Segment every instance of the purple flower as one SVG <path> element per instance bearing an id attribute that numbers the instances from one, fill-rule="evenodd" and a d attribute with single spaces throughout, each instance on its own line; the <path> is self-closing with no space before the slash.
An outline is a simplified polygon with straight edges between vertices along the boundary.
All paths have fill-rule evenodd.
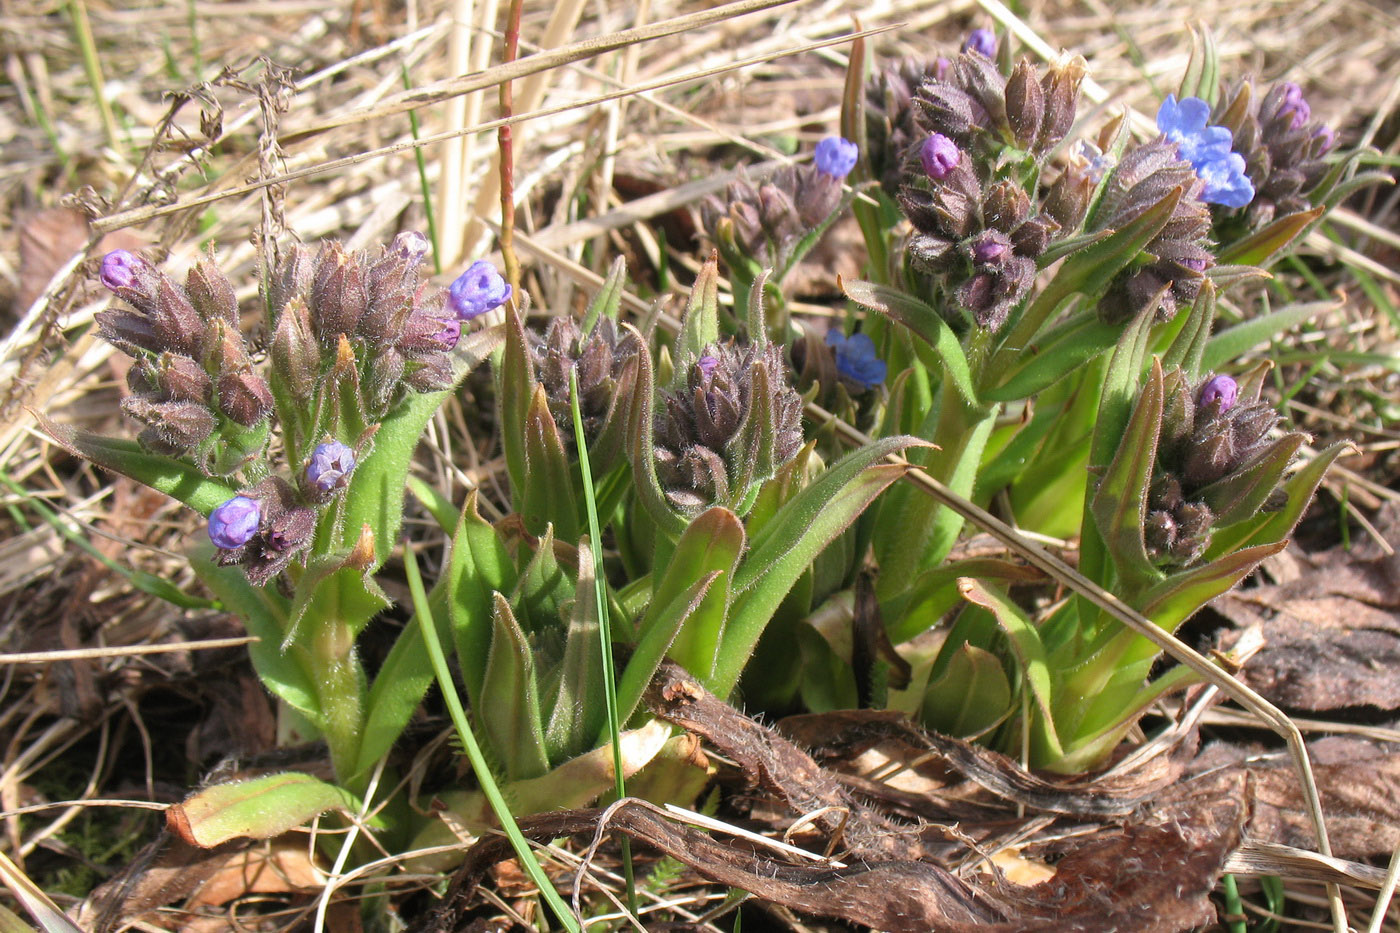
<path id="1" fill-rule="evenodd" d="M 965 53 L 975 52 L 989 59 L 994 58 L 997 51 L 997 37 L 991 29 L 980 28 L 972 31 L 964 41 L 961 51 Z"/>
<path id="2" fill-rule="evenodd" d="M 1280 85 L 1283 91 L 1283 100 L 1277 112 L 1279 116 L 1291 115 L 1290 129 L 1299 129 L 1307 123 L 1311 116 L 1310 108 L 1304 97 L 1300 86 L 1292 82 L 1285 82 Z"/>
<path id="3" fill-rule="evenodd" d="M 855 168 L 859 152 L 857 144 L 839 136 L 827 136 L 815 146 L 814 162 L 818 170 L 837 179 L 842 179 Z"/>
<path id="4" fill-rule="evenodd" d="M 936 132 L 927 138 L 920 148 L 920 159 L 924 170 L 931 179 L 940 180 L 947 176 L 961 161 L 961 153 L 956 144 L 948 137 Z"/>
<path id="5" fill-rule="evenodd" d="M 1208 380 L 1201 388 L 1198 397 L 1199 403 L 1202 408 L 1208 408 L 1214 403 L 1219 403 L 1219 412 L 1228 411 L 1235 403 L 1238 397 L 1238 385 L 1235 380 L 1227 375 L 1217 375 Z"/>
<path id="6" fill-rule="evenodd" d="M 510 298 L 512 291 L 511 287 L 488 260 L 477 260 L 449 286 L 449 304 L 461 320 L 468 321 L 500 306 Z"/>
<path id="7" fill-rule="evenodd" d="M 700 370 L 703 378 L 708 380 L 712 375 L 720 363 L 718 358 L 709 354 L 700 357 L 696 364 Z"/>
<path id="8" fill-rule="evenodd" d="M 1313 138 L 1321 138 L 1323 141 L 1318 152 L 1319 156 L 1331 150 L 1335 144 L 1336 138 L 1335 132 L 1328 125 L 1321 125 L 1313 134 Z"/>
<path id="9" fill-rule="evenodd" d="M 99 278 L 103 285 L 109 289 L 115 291 L 120 288 L 129 287 L 133 284 L 138 270 L 146 264 L 145 260 L 126 250 L 119 249 L 107 253 L 102 260 Z"/>
<path id="10" fill-rule="evenodd" d="M 355 467 L 356 459 L 353 450 L 339 441 L 333 440 L 318 445 L 314 450 L 306 468 L 306 479 L 311 486 L 323 493 L 329 493 L 348 484 L 348 476 Z"/>
<path id="11" fill-rule="evenodd" d="M 258 502 L 250 497 L 239 495 L 228 500 L 214 509 L 209 516 L 208 531 L 212 544 L 223 550 L 237 549 L 248 543 L 258 531 L 261 519 L 261 508 Z"/>
<path id="12" fill-rule="evenodd" d="M 1189 96 L 1179 102 L 1170 93 L 1160 107 L 1157 116 L 1157 126 L 1169 142 L 1175 143 L 1180 157 L 1192 165 L 1197 175 L 1205 184 L 1200 196 L 1202 201 L 1238 208 L 1248 205 L 1254 198 L 1254 187 L 1246 174 L 1243 156 L 1231 151 L 1233 136 L 1228 127 L 1207 125 L 1211 109 L 1204 100 Z"/>
<path id="13" fill-rule="evenodd" d="M 983 238 L 972 247 L 974 261 L 981 264 L 993 264 L 1009 251 L 1006 244 L 992 238 Z"/>
<path id="14" fill-rule="evenodd" d="M 848 338 L 835 330 L 827 332 L 825 343 L 833 348 L 837 370 L 840 374 L 858 385 L 863 390 L 871 389 L 884 383 L 887 373 L 887 363 L 877 357 L 873 340 L 865 333 L 857 333 Z"/>

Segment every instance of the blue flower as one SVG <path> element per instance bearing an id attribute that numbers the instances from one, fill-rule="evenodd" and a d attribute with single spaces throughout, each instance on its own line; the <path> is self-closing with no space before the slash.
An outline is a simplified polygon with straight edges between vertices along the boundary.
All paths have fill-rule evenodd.
<path id="1" fill-rule="evenodd" d="M 1208 125 L 1210 107 L 1204 100 L 1189 96 L 1179 102 L 1170 93 L 1160 106 L 1157 116 L 1157 126 L 1169 141 L 1176 144 L 1181 158 L 1191 164 L 1205 185 L 1200 197 L 1202 201 L 1238 208 L 1246 206 L 1254 198 L 1254 188 L 1247 176 L 1243 156 L 1231 151 L 1233 137 L 1228 127 Z"/>
<path id="2" fill-rule="evenodd" d="M 353 450 L 339 441 L 333 440 L 319 444 L 314 450 L 306 467 L 306 479 L 311 486 L 323 493 L 329 493 L 348 484 L 349 475 L 354 468 L 356 460 Z"/>
<path id="3" fill-rule="evenodd" d="M 510 298 L 512 290 L 491 262 L 479 259 L 449 285 L 449 305 L 461 320 L 470 320 L 502 305 Z"/>
<path id="4" fill-rule="evenodd" d="M 837 179 L 842 179 L 854 169 L 858 158 L 858 145 L 840 136 L 828 136 L 820 141 L 815 148 L 814 162 L 818 170 Z"/>
<path id="5" fill-rule="evenodd" d="M 995 34 L 991 29 L 980 28 L 972 31 L 964 41 L 961 51 L 965 53 L 974 52 L 978 53 L 989 59 L 994 58 L 997 50 L 997 39 Z"/>
<path id="6" fill-rule="evenodd" d="M 877 357 L 873 340 L 865 333 L 857 333 L 848 338 L 835 330 L 827 332 L 825 343 L 833 348 L 837 370 L 843 376 L 860 386 L 862 390 L 872 389 L 884 383 L 887 373 L 887 363 Z"/>
<path id="7" fill-rule="evenodd" d="M 213 544 L 223 550 L 232 550 L 247 544 L 258 531 L 261 520 L 261 507 L 255 499 L 242 495 L 231 498 L 214 509 L 209 516 L 208 533 Z"/>

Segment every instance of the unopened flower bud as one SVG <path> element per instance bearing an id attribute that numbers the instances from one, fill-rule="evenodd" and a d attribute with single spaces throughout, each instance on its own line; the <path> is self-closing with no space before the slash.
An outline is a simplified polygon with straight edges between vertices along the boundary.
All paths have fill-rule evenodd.
<path id="1" fill-rule="evenodd" d="M 858 160 L 859 150 L 856 144 L 839 136 L 828 136 L 817 144 L 814 154 L 814 163 L 819 172 L 829 175 L 837 179 L 843 179 L 853 170 Z"/>
<path id="2" fill-rule="evenodd" d="M 1008 121 L 1018 144 L 1024 148 L 1029 148 L 1036 142 L 1045 113 L 1044 91 L 1037 80 L 1035 70 L 1026 59 L 1022 59 L 1014 69 L 1005 89 L 1005 103 Z"/>
<path id="3" fill-rule="evenodd" d="M 239 325 L 239 313 L 238 304 L 232 284 L 210 257 L 202 257 L 190 270 L 187 276 L 185 289 L 195 309 L 205 321 L 221 320 L 236 329 Z"/>
<path id="4" fill-rule="evenodd" d="M 163 354 L 157 364 L 155 374 L 156 384 L 165 397 L 171 400 L 197 403 L 202 405 L 208 402 L 212 385 L 210 377 L 197 363 L 187 357 L 170 354 Z"/>
<path id="5" fill-rule="evenodd" d="M 318 257 L 311 291 L 310 316 L 313 329 L 324 345 L 334 345 L 338 335 L 353 335 L 368 306 L 369 296 L 364 276 L 358 262 L 336 242 L 330 242 Z"/>
<path id="6" fill-rule="evenodd" d="M 1311 117 L 1310 107 L 1304 97 L 1300 86 L 1292 82 L 1285 82 L 1280 85 L 1283 93 L 1283 100 L 1277 112 L 1279 117 L 1289 118 L 1289 129 L 1300 129 L 1308 122 Z"/>
<path id="7" fill-rule="evenodd" d="M 299 401 L 309 399 L 314 392 L 321 365 L 321 347 L 314 338 L 305 301 L 298 296 L 286 304 L 279 318 L 269 351 L 274 373 Z"/>
<path id="8" fill-rule="evenodd" d="M 920 160 L 925 173 L 935 181 L 944 179 L 960 162 L 962 155 L 956 144 L 948 137 L 935 132 L 927 138 L 920 148 Z"/>
<path id="9" fill-rule="evenodd" d="M 261 519 L 261 507 L 256 500 L 246 496 L 239 495 L 228 500 L 213 510 L 209 516 L 208 529 L 209 536 L 214 545 L 223 550 L 233 550 L 246 545 L 257 533 Z"/>
<path id="10" fill-rule="evenodd" d="M 126 250 L 119 249 L 107 253 L 102 260 L 99 277 L 103 285 L 114 292 L 119 289 L 132 287 L 136 280 L 138 272 L 150 267 L 146 260 Z"/>
<path id="11" fill-rule="evenodd" d="M 256 373 L 249 369 L 236 372 L 225 372 L 218 381 L 219 407 L 224 414 L 237 423 L 246 427 L 252 427 L 266 418 L 273 406 L 273 398 L 267 383 Z"/>
<path id="12" fill-rule="evenodd" d="M 1035 145 L 1036 151 L 1045 152 L 1062 140 L 1074 123 L 1080 86 L 1087 72 L 1087 64 L 1082 56 L 1064 57 L 1052 65 L 1042 79 L 1041 85 L 1044 93 L 1044 114 L 1039 135 Z"/>
<path id="13" fill-rule="evenodd" d="M 305 475 L 307 482 L 312 489 L 324 496 L 348 485 L 350 475 L 356 463 L 355 451 L 336 439 L 318 445 L 314 450 L 305 469 Z"/>
<path id="14" fill-rule="evenodd" d="M 1218 405 L 1218 412 L 1224 412 L 1233 407 L 1238 397 L 1238 385 L 1234 379 L 1227 375 L 1217 375 L 1208 380 L 1202 387 L 1199 394 L 1199 404 L 1202 409 L 1206 409 L 1214 405 Z"/>
<path id="15" fill-rule="evenodd" d="M 478 260 L 449 285 L 449 306 L 461 320 L 468 321 L 502 305 L 511 297 L 512 288 L 488 260 Z"/>
<path id="16" fill-rule="evenodd" d="M 1026 221 L 1030 208 L 1030 198 L 1016 182 L 1009 180 L 1004 180 L 993 185 L 984 196 L 982 204 L 982 212 L 985 223 L 990 227 L 1003 233 L 1011 233 Z"/>
<path id="17" fill-rule="evenodd" d="M 993 231 L 988 231 L 974 241 L 970 248 L 973 261 L 981 265 L 999 265 L 1001 259 L 1010 252 L 1010 245 L 1003 236 Z"/>
<path id="18" fill-rule="evenodd" d="M 281 311 L 293 297 L 303 295 L 310 283 L 313 270 L 313 265 L 307 249 L 298 245 L 292 247 L 289 252 L 280 258 L 269 284 L 269 301 L 274 320 L 280 320 Z"/>
<path id="19" fill-rule="evenodd" d="M 158 401 L 146 396 L 132 396 L 122 400 L 121 407 L 124 412 L 148 425 L 142 436 L 143 443 L 155 451 L 175 455 L 183 454 L 203 441 L 213 433 L 216 426 L 215 418 L 203 404 L 184 401 Z"/>
<path id="20" fill-rule="evenodd" d="M 698 359 L 696 364 L 702 375 L 703 379 L 708 380 L 713 374 L 715 370 L 720 364 L 719 359 L 713 355 L 705 354 Z"/>
<path id="21" fill-rule="evenodd" d="M 774 240 L 780 242 L 801 230 L 802 225 L 794 203 L 787 192 L 773 184 L 765 183 L 758 188 L 760 218 L 763 228 Z"/>

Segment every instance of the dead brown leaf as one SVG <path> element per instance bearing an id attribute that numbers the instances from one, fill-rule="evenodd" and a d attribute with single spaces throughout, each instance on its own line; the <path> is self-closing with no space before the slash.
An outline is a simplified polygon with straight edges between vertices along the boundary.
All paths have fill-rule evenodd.
<path id="1" fill-rule="evenodd" d="M 1400 709 L 1400 556 L 1367 551 L 1361 542 L 1354 552 L 1339 548 L 1309 555 L 1293 549 L 1267 564 L 1283 581 L 1231 593 L 1217 600 L 1212 607 L 1238 626 L 1260 625 L 1267 645 L 1246 664 L 1241 678 L 1272 702 L 1291 709 L 1318 711 L 1369 705 L 1388 710 Z M 1377 527 L 1388 540 L 1400 540 L 1400 511 L 1391 506 L 1378 515 Z"/>

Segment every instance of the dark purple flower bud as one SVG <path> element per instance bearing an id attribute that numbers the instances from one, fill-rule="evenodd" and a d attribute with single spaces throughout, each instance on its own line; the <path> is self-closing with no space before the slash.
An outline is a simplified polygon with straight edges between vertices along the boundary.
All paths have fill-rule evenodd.
<path id="1" fill-rule="evenodd" d="M 313 266 L 307 249 L 301 246 L 293 246 L 288 253 L 282 256 L 269 283 L 269 303 L 275 320 L 279 317 L 284 307 L 293 297 L 302 295 L 310 283 L 313 270 Z"/>
<path id="2" fill-rule="evenodd" d="M 1238 385 L 1235 380 L 1227 375 L 1217 375 L 1208 380 L 1202 387 L 1199 394 L 1199 404 L 1201 408 L 1208 408 L 1214 403 L 1218 403 L 1219 412 L 1228 411 L 1235 403 L 1238 397 Z"/>
<path id="3" fill-rule="evenodd" d="M 708 379 L 712 376 L 715 370 L 720 364 L 719 359 L 712 355 L 707 354 L 701 356 L 695 365 L 700 369 L 703 378 Z"/>
<path id="4" fill-rule="evenodd" d="M 1283 91 L 1283 100 L 1277 114 L 1281 117 L 1290 116 L 1290 129 L 1299 129 L 1307 123 L 1311 116 L 1310 107 L 1304 97 L 1300 86 L 1292 82 L 1285 82 L 1280 85 Z"/>
<path id="5" fill-rule="evenodd" d="M 274 402 L 270 389 L 264 379 L 249 369 L 238 372 L 226 372 L 218 379 L 219 409 L 232 420 L 246 427 L 255 426 L 269 414 Z"/>
<path id="6" fill-rule="evenodd" d="M 353 450 L 339 441 L 334 440 L 317 445 L 310 458 L 305 471 L 307 482 L 321 493 L 329 493 L 348 484 L 349 476 L 355 465 L 356 459 Z"/>
<path id="7" fill-rule="evenodd" d="M 967 37 L 962 46 L 962 53 L 976 53 L 990 59 L 996 56 L 998 42 L 995 34 L 991 29 L 980 28 L 972 31 Z"/>
<path id="8" fill-rule="evenodd" d="M 100 280 L 104 286 L 113 291 L 122 288 L 132 287 L 139 271 L 150 266 L 145 260 L 126 250 L 117 249 L 106 254 L 101 262 Z"/>
<path id="9" fill-rule="evenodd" d="M 962 155 L 956 144 L 948 137 L 935 132 L 925 140 L 920 150 L 920 161 L 925 172 L 932 180 L 942 180 L 959 164 Z"/>
<path id="10" fill-rule="evenodd" d="M 437 321 L 442 325 L 433 335 L 433 340 L 440 344 L 444 350 L 451 350 L 456 346 L 460 338 L 462 320 L 455 318 L 444 318 Z"/>
<path id="11" fill-rule="evenodd" d="M 502 305 L 511 297 L 512 288 L 488 260 L 478 260 L 449 285 L 449 305 L 461 320 L 468 321 Z"/>
<path id="12" fill-rule="evenodd" d="M 855 167 L 859 154 L 858 145 L 839 136 L 828 136 L 820 141 L 815 148 L 814 162 L 819 172 L 841 179 L 850 173 Z"/>
<path id="13" fill-rule="evenodd" d="M 246 545 L 257 533 L 261 519 L 261 507 L 257 501 L 246 496 L 239 495 L 228 500 L 214 509 L 209 516 L 208 531 L 211 540 L 215 546 L 223 550 L 233 550 Z"/>

